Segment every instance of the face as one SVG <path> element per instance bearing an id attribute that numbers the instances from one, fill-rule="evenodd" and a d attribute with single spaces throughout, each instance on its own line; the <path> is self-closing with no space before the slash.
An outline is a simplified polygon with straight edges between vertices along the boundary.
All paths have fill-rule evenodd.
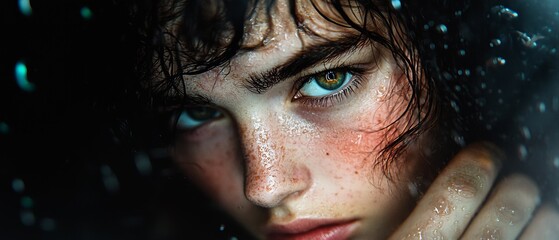
<path id="1" fill-rule="evenodd" d="M 187 176 L 198 185 L 258 239 L 366 239 L 386 237 L 409 212 L 413 201 L 409 189 L 409 182 L 417 176 L 420 161 L 415 146 L 411 146 L 397 159 L 390 159 L 391 164 L 378 156 L 387 143 L 402 132 L 403 125 L 397 121 L 405 109 L 411 93 L 405 77 L 387 50 L 372 42 L 357 38 L 356 31 L 327 22 L 309 3 L 300 3 L 297 10 L 303 20 L 304 26 L 321 37 L 301 31 L 294 22 L 286 2 L 278 1 L 269 15 L 260 11 L 249 19 L 245 34 L 245 44 L 265 43 L 260 47 L 242 51 L 233 58 L 228 66 L 188 77 L 184 82 L 189 102 L 178 118 L 177 127 L 179 131 L 176 142 L 172 148 L 172 156 Z M 392 173 L 393 178 L 388 178 L 386 172 Z"/>

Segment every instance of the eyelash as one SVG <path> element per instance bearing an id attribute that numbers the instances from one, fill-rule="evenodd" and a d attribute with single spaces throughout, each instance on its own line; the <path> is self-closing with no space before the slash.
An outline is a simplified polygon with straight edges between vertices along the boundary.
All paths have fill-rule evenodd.
<path id="1" fill-rule="evenodd" d="M 297 81 L 296 86 L 295 96 L 292 101 L 296 102 L 295 101 L 307 106 L 315 108 L 326 108 L 332 106 L 341 102 L 346 99 L 354 93 L 362 84 L 364 80 L 363 77 L 365 70 L 360 68 L 344 66 L 338 67 L 324 70 L 319 72 L 313 73 L 301 78 Z M 297 97 L 297 96 L 304 85 L 312 80 L 312 78 L 329 72 L 330 71 L 335 71 L 346 72 L 352 74 L 352 78 L 348 84 L 341 90 L 333 94 L 317 98 L 301 96 L 302 97 Z"/>

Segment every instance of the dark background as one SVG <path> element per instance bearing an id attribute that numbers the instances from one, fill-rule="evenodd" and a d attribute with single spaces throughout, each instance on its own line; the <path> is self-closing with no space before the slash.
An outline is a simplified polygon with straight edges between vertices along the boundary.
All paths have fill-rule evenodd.
<path id="1" fill-rule="evenodd" d="M 132 28 L 128 25 L 125 5 L 114 1 L 56 0 L 52 1 L 31 1 L 32 13 L 26 16 L 20 9 L 17 1 L 3 2 L 0 11 L 2 38 L 0 49 L 0 166 L 0 239 L 228 239 L 233 236 L 243 239 L 228 219 L 211 205 L 204 196 L 191 187 L 177 171 L 161 149 L 137 149 L 115 137 L 113 129 L 121 107 L 125 101 L 125 86 L 135 80 L 133 73 L 136 42 Z M 27 66 L 27 80 L 35 86 L 33 92 L 23 89 L 16 83 L 15 66 L 19 61 Z M 81 12 L 87 8 L 91 11 L 91 17 L 82 16 Z"/>

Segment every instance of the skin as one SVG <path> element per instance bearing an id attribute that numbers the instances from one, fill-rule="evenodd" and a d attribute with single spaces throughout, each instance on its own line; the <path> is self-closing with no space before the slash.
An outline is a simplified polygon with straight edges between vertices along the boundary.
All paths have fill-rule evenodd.
<path id="1" fill-rule="evenodd" d="M 496 185 L 495 190 L 490 194 L 502 160 L 498 150 L 489 144 L 479 144 L 468 147 L 456 156 L 436 179 L 418 203 L 413 187 L 413 180 L 422 177 L 427 156 L 418 150 L 428 148 L 433 141 L 428 133 L 413 143 L 401 157 L 388 164 L 378 159 L 380 149 L 398 133 L 403 130 L 403 124 L 390 125 L 403 111 L 411 93 L 401 71 L 386 51 L 371 43 L 356 51 L 342 56 L 334 61 L 320 64 L 282 81 L 261 94 L 246 89 L 246 79 L 284 62 L 307 46 L 325 41 L 300 33 L 292 22 L 285 2 L 281 1 L 273 8 L 272 32 L 264 47 L 237 55 L 228 66 L 227 73 L 218 68 L 189 78 L 184 83 L 189 94 L 203 96 L 214 101 L 210 107 L 219 110 L 219 116 L 193 128 L 182 129 L 171 151 L 173 157 L 186 175 L 256 237 L 263 240 L 268 226 L 285 224 L 301 219 L 321 219 L 354 220 L 351 239 L 384 239 L 391 235 L 390 239 L 418 239 L 442 237 L 446 239 L 469 238 L 486 238 L 513 239 L 522 232 L 539 203 L 537 186 L 529 179 L 520 175 L 513 176 Z M 308 98 L 293 88 L 298 80 L 315 73 L 336 67 L 336 63 L 363 67 L 362 83 L 344 99 L 321 107 L 309 103 Z M 355 33 L 350 30 L 333 26 L 302 5 L 301 13 L 311 20 L 305 25 L 331 41 Z M 246 31 L 247 44 L 266 39 L 261 30 L 271 26 L 257 16 L 250 20 L 256 27 Z M 397 177 L 388 179 L 386 169 Z M 377 166 L 388 166 L 384 171 Z"/>

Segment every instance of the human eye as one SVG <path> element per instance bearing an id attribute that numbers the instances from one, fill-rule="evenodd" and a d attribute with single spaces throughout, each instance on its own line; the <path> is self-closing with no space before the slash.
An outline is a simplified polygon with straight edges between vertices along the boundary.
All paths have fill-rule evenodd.
<path id="1" fill-rule="evenodd" d="M 307 105 L 314 107 L 328 107 L 340 102 L 353 93 L 356 88 L 361 84 L 361 77 L 362 73 L 359 69 L 343 68 L 338 68 L 336 69 L 331 69 L 314 74 L 307 77 L 303 78 L 303 82 L 299 88 L 293 99 Z"/>
<path id="2" fill-rule="evenodd" d="M 176 126 L 178 130 L 193 130 L 205 124 L 215 120 L 221 118 L 223 115 L 220 110 L 214 107 L 202 106 L 197 106 L 193 107 L 187 107 L 181 110 L 177 119 Z"/>

